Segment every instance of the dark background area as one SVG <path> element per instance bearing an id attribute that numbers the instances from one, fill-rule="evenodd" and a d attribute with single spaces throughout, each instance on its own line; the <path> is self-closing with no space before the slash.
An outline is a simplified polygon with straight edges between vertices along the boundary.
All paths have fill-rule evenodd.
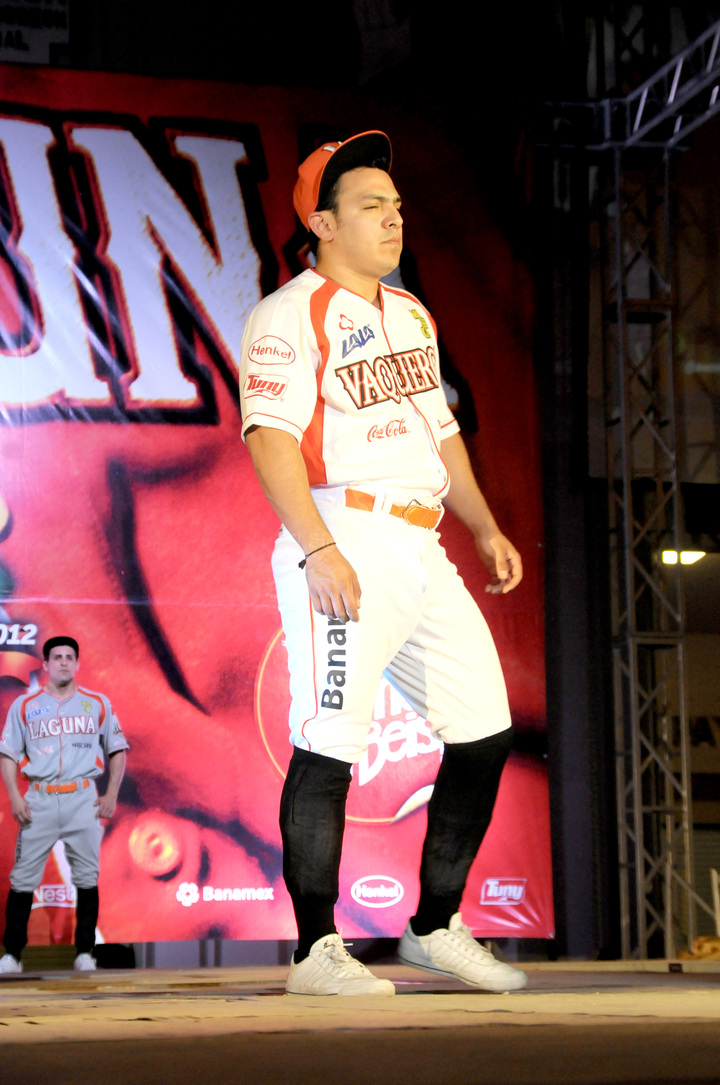
<path id="1" fill-rule="evenodd" d="M 617 957 L 619 952 L 608 600 L 606 482 L 589 476 L 587 441 L 587 225 L 586 172 L 568 167 L 558 182 L 557 158 L 533 144 L 534 120 L 540 102 L 580 101 L 627 93 L 720 15 L 720 7 L 702 3 L 668 4 L 665 0 L 635 5 L 596 0 L 537 0 L 532 4 L 469 5 L 451 2 L 435 7 L 403 0 L 321 0 L 310 6 L 231 3 L 209 0 L 70 0 L 71 45 L 56 49 L 52 61 L 59 66 L 161 77 L 187 77 L 241 84 L 337 88 L 369 101 L 396 102 L 427 123 L 427 154 L 433 155 L 433 133 L 442 128 L 462 150 L 490 213 L 510 241 L 516 259 L 530 265 L 536 282 L 536 363 L 543 429 L 547 593 L 546 600 L 548 727 L 558 936 L 543 949 L 551 955 Z M 584 221 L 563 213 L 562 184 L 568 185 L 567 203 L 586 207 Z M 439 205 L 454 194 L 437 193 Z"/>

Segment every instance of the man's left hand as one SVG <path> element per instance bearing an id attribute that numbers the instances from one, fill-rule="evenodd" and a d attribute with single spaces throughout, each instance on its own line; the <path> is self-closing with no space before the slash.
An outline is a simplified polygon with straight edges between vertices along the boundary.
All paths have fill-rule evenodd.
<path id="1" fill-rule="evenodd" d="M 108 819 L 112 817 L 115 811 L 116 805 L 116 799 L 106 794 L 97 798 L 94 804 L 97 809 L 96 817 L 104 819 Z"/>
<path id="2" fill-rule="evenodd" d="M 476 537 L 475 541 L 479 556 L 491 575 L 491 582 L 486 586 L 485 591 L 494 594 L 505 594 L 513 589 L 520 583 L 523 574 L 522 561 L 519 553 L 510 541 L 503 535 L 499 533 L 487 539 Z"/>

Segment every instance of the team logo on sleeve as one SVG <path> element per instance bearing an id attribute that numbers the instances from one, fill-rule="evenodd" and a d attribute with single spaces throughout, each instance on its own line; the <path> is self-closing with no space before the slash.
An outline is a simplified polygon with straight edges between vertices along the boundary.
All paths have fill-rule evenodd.
<path id="1" fill-rule="evenodd" d="M 262 377 L 255 374 L 247 374 L 244 386 L 244 393 L 246 398 L 257 395 L 274 400 L 279 400 L 283 398 L 288 385 L 288 380 L 277 375 L 269 375 Z"/>
<path id="2" fill-rule="evenodd" d="M 248 351 L 248 357 L 250 361 L 260 364 L 290 364 L 295 361 L 296 351 L 287 343 L 274 335 L 266 335 L 252 342 Z"/>
<path id="3" fill-rule="evenodd" d="M 420 322 L 422 334 L 425 338 L 430 339 L 431 337 L 431 332 L 427 321 L 425 318 L 417 309 L 414 308 L 409 310 L 410 314 L 411 315 Z"/>

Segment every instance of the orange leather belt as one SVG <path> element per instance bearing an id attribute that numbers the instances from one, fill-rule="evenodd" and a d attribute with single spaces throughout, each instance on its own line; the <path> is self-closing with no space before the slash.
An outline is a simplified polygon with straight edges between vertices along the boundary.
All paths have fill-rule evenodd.
<path id="1" fill-rule="evenodd" d="M 87 778 L 79 782 L 72 782 L 58 785 L 46 784 L 35 782 L 33 786 L 36 791 L 44 791 L 49 794 L 58 793 L 71 793 L 81 789 L 87 788 L 91 785 Z"/>
<path id="2" fill-rule="evenodd" d="M 437 527 L 443 515 L 443 507 L 435 508 L 427 507 L 414 500 L 404 506 L 397 504 L 393 504 L 381 510 L 404 520 L 413 526 L 417 526 L 431 530 Z M 371 512 L 374 510 L 375 499 L 374 495 L 348 488 L 345 492 L 345 506 Z"/>

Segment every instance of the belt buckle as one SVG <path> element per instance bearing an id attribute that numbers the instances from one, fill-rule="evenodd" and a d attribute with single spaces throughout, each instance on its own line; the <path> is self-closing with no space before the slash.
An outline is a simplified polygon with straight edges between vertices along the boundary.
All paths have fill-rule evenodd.
<path id="1" fill-rule="evenodd" d="M 417 498 L 412 498 L 399 515 L 412 526 L 418 526 L 429 529 L 433 529 L 439 524 L 442 514 L 442 508 L 434 508 L 423 505 Z"/>

